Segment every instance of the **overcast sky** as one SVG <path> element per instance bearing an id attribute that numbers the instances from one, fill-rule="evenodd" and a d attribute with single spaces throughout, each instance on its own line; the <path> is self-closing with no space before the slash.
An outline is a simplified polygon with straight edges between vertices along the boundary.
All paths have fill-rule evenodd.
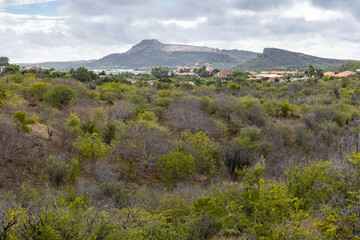
<path id="1" fill-rule="evenodd" d="M 266 47 L 275 47 L 323 57 L 346 59 L 360 59 L 360 0 L 211 0 L 200 1 L 188 0 L 0 0 L 0 56 L 9 56 L 11 63 L 69 60 L 81 60 L 96 59 L 112 53 L 123 53 L 143 39 L 156 39 L 164 43 L 176 43 L 206 46 L 224 49 L 237 49 L 261 52 Z"/>

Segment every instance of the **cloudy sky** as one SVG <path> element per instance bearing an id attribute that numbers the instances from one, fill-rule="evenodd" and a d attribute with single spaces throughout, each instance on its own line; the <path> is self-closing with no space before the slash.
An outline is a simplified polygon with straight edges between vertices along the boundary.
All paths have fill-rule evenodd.
<path id="1" fill-rule="evenodd" d="M 360 0 L 217 0 L 196 1 L 192 0 L 0 0 L 0 56 L 9 56 L 11 63 L 69 60 L 85 60 L 99 58 L 111 53 L 123 52 L 144 39 L 157 39 L 164 43 L 178 43 L 207 46 L 223 49 L 239 49 L 260 52 L 266 47 L 275 47 L 324 57 L 348 59 L 360 59 Z"/>

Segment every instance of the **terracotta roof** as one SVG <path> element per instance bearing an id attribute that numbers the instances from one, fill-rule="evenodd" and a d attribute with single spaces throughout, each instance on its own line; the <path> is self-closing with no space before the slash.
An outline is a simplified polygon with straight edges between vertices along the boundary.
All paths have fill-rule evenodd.
<path id="1" fill-rule="evenodd" d="M 232 72 L 226 71 L 227 70 L 223 70 L 218 73 L 220 75 L 232 75 Z"/>
<path id="2" fill-rule="evenodd" d="M 325 71 L 324 76 L 334 76 L 337 75 L 333 72 L 326 72 Z"/>
<path id="3" fill-rule="evenodd" d="M 335 75 L 337 77 L 348 77 L 352 75 L 355 75 L 357 73 L 350 71 L 344 71 L 346 72 L 342 72 Z"/>

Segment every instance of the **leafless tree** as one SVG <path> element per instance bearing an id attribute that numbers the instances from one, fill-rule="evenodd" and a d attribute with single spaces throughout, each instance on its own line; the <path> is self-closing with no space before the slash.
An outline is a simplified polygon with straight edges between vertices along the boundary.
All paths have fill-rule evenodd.
<path id="1" fill-rule="evenodd" d="M 180 132 L 187 130 L 190 130 L 194 132 L 199 131 L 206 132 L 209 136 L 214 137 L 218 137 L 219 133 L 216 128 L 216 124 L 215 119 L 211 116 L 200 110 L 200 105 L 199 101 L 195 98 L 182 98 L 174 101 L 170 104 L 168 110 L 165 114 L 165 118 L 169 127 Z"/>
<path id="2" fill-rule="evenodd" d="M 126 121 L 130 120 L 135 116 L 136 104 L 128 102 L 129 101 L 119 101 L 115 103 L 114 104 L 109 111 L 109 115 L 110 119 L 115 120 L 122 121 Z"/>
<path id="3" fill-rule="evenodd" d="M 30 148 L 36 143 L 28 138 L 28 137 L 21 133 L 17 131 L 12 127 L 7 124 L 3 123 L 0 123 L 0 160 L 10 160 L 21 154 L 25 154 L 25 151 Z"/>

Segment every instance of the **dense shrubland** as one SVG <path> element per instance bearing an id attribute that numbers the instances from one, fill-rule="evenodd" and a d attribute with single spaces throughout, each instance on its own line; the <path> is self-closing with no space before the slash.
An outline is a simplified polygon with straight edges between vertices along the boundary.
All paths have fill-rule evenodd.
<path id="1" fill-rule="evenodd" d="M 83 68 L 66 73 L 49 71 L 39 75 L 32 72 L 21 72 L 13 66 L 6 76 L 0 77 L 0 219 L 0 238 L 5 239 L 249 239 L 358 239 L 360 234 L 360 208 L 359 204 L 360 160 L 359 150 L 360 132 L 360 80 L 358 76 L 342 79 L 323 77 L 310 78 L 303 82 L 283 83 L 251 82 L 246 79 L 246 75 L 239 72 L 228 78 L 179 79 L 162 74 L 158 76 L 125 74 L 96 77 L 93 72 Z M 159 77 L 159 81 L 150 87 L 149 81 Z M 130 80 L 138 80 L 132 85 Z M 196 85 L 189 84 L 191 79 Z"/>

